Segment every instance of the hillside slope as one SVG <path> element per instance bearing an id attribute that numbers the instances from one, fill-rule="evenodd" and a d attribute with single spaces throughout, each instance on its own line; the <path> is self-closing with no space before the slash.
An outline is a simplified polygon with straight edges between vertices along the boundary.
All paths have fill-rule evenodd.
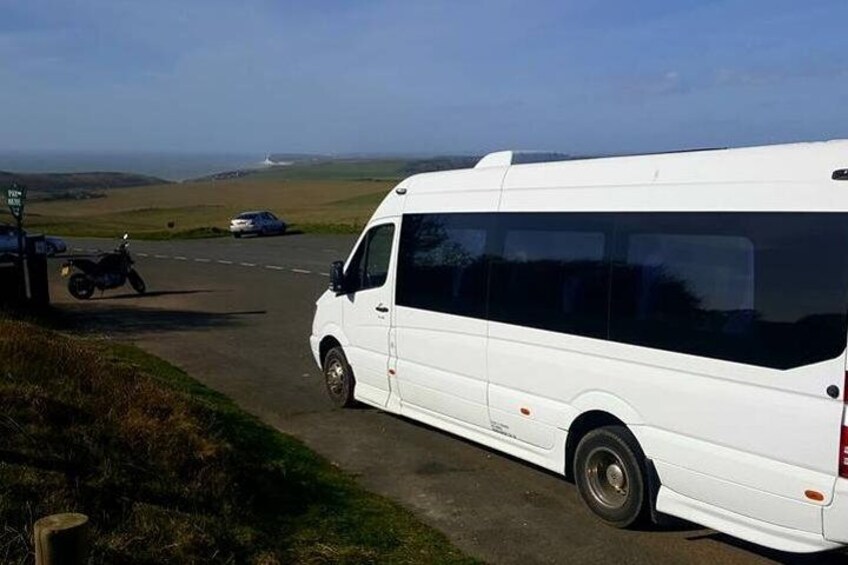
<path id="1" fill-rule="evenodd" d="M 116 172 L 56 173 L 16 173 L 4 171 L 0 171 L 0 188 L 5 188 L 14 183 L 26 186 L 31 193 L 51 195 L 79 192 L 94 191 L 117 188 L 126 188 L 164 184 L 168 184 L 168 181 L 155 177 L 137 174 Z"/>
<path id="2" fill-rule="evenodd" d="M 351 477 L 292 437 L 281 434 L 239 409 L 231 400 L 200 385 L 178 369 L 131 346 L 64 335 L 0 316 L 0 563 L 32 563 L 32 522 L 39 517 L 68 510 L 85 513 L 92 519 L 92 564 L 207 563 L 279 564 L 284 563 L 474 563 L 435 531 L 393 502 L 365 491 Z"/>

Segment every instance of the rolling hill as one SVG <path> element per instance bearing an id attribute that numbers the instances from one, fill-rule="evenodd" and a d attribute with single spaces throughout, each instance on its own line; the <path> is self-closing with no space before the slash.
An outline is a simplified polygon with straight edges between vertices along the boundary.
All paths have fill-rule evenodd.
<path id="1" fill-rule="evenodd" d="M 29 191 L 30 198 L 38 200 L 69 199 L 82 199 L 96 197 L 98 191 L 120 188 L 129 188 L 154 185 L 168 184 L 168 181 L 155 177 L 137 174 L 114 172 L 58 173 L 16 173 L 0 171 L 0 188 L 4 189 L 15 183 L 26 186 Z"/>

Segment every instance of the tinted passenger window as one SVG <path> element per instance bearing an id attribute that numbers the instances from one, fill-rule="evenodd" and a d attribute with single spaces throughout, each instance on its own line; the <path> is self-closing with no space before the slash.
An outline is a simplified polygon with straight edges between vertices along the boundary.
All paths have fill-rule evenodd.
<path id="1" fill-rule="evenodd" d="M 609 339 L 653 348 L 785 370 L 838 357 L 845 350 L 848 314 L 848 215 L 817 213 L 519 213 L 511 214 L 405 215 L 401 234 L 396 301 L 400 305 L 567 333 Z"/>
<path id="2" fill-rule="evenodd" d="M 754 290 L 754 248 L 750 238 L 737 236 L 696 234 L 690 235 L 658 234 L 633 234 L 628 239 L 626 264 L 632 268 L 633 284 L 638 286 L 635 308 L 635 317 L 641 320 L 687 318 L 698 312 L 723 312 L 716 330 L 727 333 L 742 331 L 751 320 Z M 709 325 L 709 320 L 703 319 L 704 324 Z"/>
<path id="3" fill-rule="evenodd" d="M 428 214 L 424 215 L 404 215 L 401 232 L 396 299 L 398 305 L 472 317 L 483 317 L 485 313 L 487 262 L 486 250 L 491 216 L 486 214 Z"/>
<path id="4" fill-rule="evenodd" d="M 609 270 L 606 248 L 609 237 L 611 223 L 609 217 L 601 214 L 502 214 L 497 221 L 501 254 L 493 263 L 491 283 L 491 319 L 503 322 L 562 332 L 605 338 L 607 333 L 608 290 Z"/>
<path id="5" fill-rule="evenodd" d="M 683 213 L 679 214 L 622 214 L 617 221 L 616 265 L 614 269 L 610 337 L 614 340 L 692 354 L 783 369 L 835 358 L 844 350 L 846 342 L 846 291 L 848 287 L 848 224 L 843 214 L 775 214 Z"/>
<path id="6" fill-rule="evenodd" d="M 380 287 L 385 283 L 388 274 L 394 231 L 394 224 L 385 224 L 370 229 L 361 243 L 350 263 L 346 272 L 345 283 L 351 292 Z"/>

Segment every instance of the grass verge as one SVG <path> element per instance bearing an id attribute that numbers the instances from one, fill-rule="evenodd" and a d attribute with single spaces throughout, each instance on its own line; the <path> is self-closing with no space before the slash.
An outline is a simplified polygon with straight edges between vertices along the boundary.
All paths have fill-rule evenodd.
<path id="1" fill-rule="evenodd" d="M 131 239 L 141 241 L 159 241 L 205 239 L 233 237 L 229 230 L 215 226 L 204 226 L 180 230 L 165 230 L 149 229 L 131 230 L 105 227 L 93 223 L 89 224 L 59 221 L 43 222 L 34 221 L 30 223 L 28 231 L 32 233 L 44 233 L 53 236 L 76 238 L 118 239 L 125 233 L 129 233 Z M 341 222 L 310 222 L 293 224 L 288 226 L 288 233 L 293 234 L 299 233 L 322 234 L 359 234 L 362 230 L 365 223 L 354 221 L 349 223 Z"/>
<path id="2" fill-rule="evenodd" d="M 359 234 L 364 227 L 364 223 L 356 222 L 351 223 L 303 223 L 295 224 L 291 229 L 304 233 L 327 234 Z"/>
<path id="3" fill-rule="evenodd" d="M 31 563 L 31 524 L 40 516 L 72 510 L 90 515 L 94 529 L 92 563 L 462 563 L 471 561 L 451 546 L 443 535 L 426 526 L 396 504 L 360 489 L 354 480 L 292 438 L 279 433 L 239 409 L 231 400 L 201 385 L 176 368 L 132 346 L 65 336 L 24 322 L 0 319 L 0 563 Z"/>
<path id="4" fill-rule="evenodd" d="M 95 217 L 85 221 L 72 219 L 31 216 L 27 223 L 27 230 L 32 233 L 45 233 L 55 236 L 66 237 L 118 239 L 125 233 L 129 233 L 132 239 L 138 240 L 155 241 L 216 238 L 232 236 L 226 227 L 202 225 L 181 229 L 163 229 L 146 225 L 142 226 L 130 224 L 131 213 L 127 213 L 127 221 L 114 220 L 106 221 Z M 299 222 L 289 225 L 289 231 L 293 233 L 337 234 L 360 234 L 365 222 L 355 218 L 350 221 L 313 221 Z M 5 222 L 0 217 L 0 224 Z"/>

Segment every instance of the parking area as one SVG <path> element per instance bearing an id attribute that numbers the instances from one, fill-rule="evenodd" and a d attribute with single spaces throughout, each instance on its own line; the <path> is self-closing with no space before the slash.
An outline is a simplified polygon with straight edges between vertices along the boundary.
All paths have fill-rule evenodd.
<path id="1" fill-rule="evenodd" d="M 449 536 L 456 545 L 484 560 L 497 563 L 693 563 L 844 562 L 843 554 L 796 556 L 765 550 L 684 522 L 648 531 L 618 531 L 601 525 L 584 509 L 574 486 L 558 476 L 442 432 L 368 408 L 335 410 L 325 396 L 321 375 L 314 365 L 307 343 L 315 300 L 326 287 L 329 262 L 345 257 L 354 237 L 296 235 L 256 239 L 228 239 L 173 242 L 131 242 L 138 269 L 148 283 L 149 294 L 140 297 L 128 289 L 108 292 L 83 303 L 70 298 L 58 273 L 58 261 L 51 262 L 53 300 L 67 315 L 68 323 L 83 331 L 132 341 L 180 366 L 206 384 L 226 394 L 276 428 L 293 435 L 353 475 L 368 488 L 400 502 Z M 98 240 L 69 240 L 70 254 L 111 248 L 113 242 Z"/>

